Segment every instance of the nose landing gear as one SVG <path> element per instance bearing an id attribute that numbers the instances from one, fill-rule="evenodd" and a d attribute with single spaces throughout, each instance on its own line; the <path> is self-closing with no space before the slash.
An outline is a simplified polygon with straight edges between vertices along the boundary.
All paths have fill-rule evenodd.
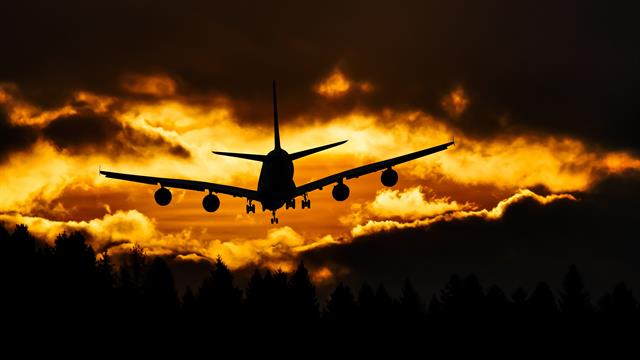
<path id="1" fill-rule="evenodd" d="M 271 224 L 278 224 L 278 218 L 276 216 L 276 212 L 274 209 L 272 212 Z"/>

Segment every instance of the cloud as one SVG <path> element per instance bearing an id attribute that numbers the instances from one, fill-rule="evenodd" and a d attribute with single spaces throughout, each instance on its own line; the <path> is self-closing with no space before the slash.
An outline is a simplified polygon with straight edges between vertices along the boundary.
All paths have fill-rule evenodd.
<path id="1" fill-rule="evenodd" d="M 568 196 L 551 197 L 537 195 L 530 192 L 521 192 L 504 201 L 491 210 L 472 211 L 437 217 L 430 221 L 394 225 L 357 236 L 349 243 L 312 250 L 304 253 L 302 257 L 308 266 L 317 267 L 325 266 L 331 269 L 350 268 L 349 276 L 345 280 L 356 287 L 363 281 L 374 283 L 381 281 L 391 285 L 393 291 L 398 291 L 406 275 L 418 286 L 425 297 L 442 288 L 450 275 L 474 273 L 481 278 L 486 286 L 496 282 L 510 291 L 521 285 L 531 289 L 540 280 L 549 281 L 555 289 L 559 288 L 563 275 L 571 264 L 576 264 L 585 277 L 587 287 L 594 291 L 595 297 L 618 281 L 623 280 L 636 287 L 640 278 L 640 267 L 635 256 L 640 249 L 635 233 L 639 216 L 635 209 L 640 198 L 640 173 L 636 172 L 609 176 L 597 184 L 590 191 L 576 194 L 574 199 Z"/>
<path id="2" fill-rule="evenodd" d="M 0 163 L 6 161 L 13 152 L 24 151 L 34 144 L 38 137 L 38 132 L 28 126 L 16 125 L 12 124 L 7 114 L 1 106 L 0 108 Z"/>
<path id="3" fill-rule="evenodd" d="M 406 220 L 416 220 L 462 210 L 472 209 L 474 205 L 466 203 L 462 204 L 445 197 L 440 198 L 433 196 L 427 199 L 425 194 L 426 190 L 422 186 L 417 186 L 402 190 L 384 189 L 377 192 L 374 200 L 361 205 L 356 203 L 352 205 L 352 213 L 340 220 L 344 223 L 355 225 L 366 219 L 395 218 Z"/>
<path id="4" fill-rule="evenodd" d="M 438 116 L 449 115 L 440 102 L 459 85 L 471 102 L 452 124 L 468 136 L 490 138 L 504 133 L 517 136 L 531 134 L 572 137 L 617 151 L 638 149 L 632 126 L 639 115 L 635 98 L 640 83 L 635 61 L 640 50 L 634 44 L 640 29 L 633 16 L 638 10 L 638 3 L 611 4 L 530 4 L 501 0 L 472 6 L 457 0 L 444 3 L 410 1 L 391 11 L 385 2 L 373 1 L 366 6 L 340 4 L 341 12 L 335 13 L 333 5 L 311 11 L 294 6 L 258 6 L 250 15 L 238 4 L 200 4 L 183 8 L 161 0 L 152 11 L 118 2 L 101 5 L 99 13 L 72 0 L 52 10 L 48 5 L 9 4 L 0 21 L 0 32 L 18 34 L 5 41 L 6 56 L 0 60 L 0 81 L 17 83 L 28 99 L 47 109 L 59 105 L 80 89 L 111 96 L 138 97 L 142 94 L 172 94 L 178 90 L 194 101 L 221 95 L 231 100 L 243 120 L 267 124 L 270 118 L 269 81 L 276 77 L 281 87 L 282 114 L 292 118 L 311 113 L 323 117 L 363 107 L 375 112 L 388 108 L 420 111 Z M 367 82 L 377 91 L 351 95 L 348 101 L 321 100 L 313 88 L 338 67 L 351 84 Z M 128 74 L 138 74 L 129 88 L 121 83 Z M 180 86 L 172 86 L 178 78 Z"/>
<path id="5" fill-rule="evenodd" d="M 417 189 L 405 194 L 404 199 L 391 194 L 393 198 L 389 199 L 388 194 L 376 198 L 376 200 L 391 206 L 389 210 L 395 206 L 414 203 L 417 207 L 404 218 L 412 221 L 382 220 L 369 220 L 364 224 L 357 224 L 351 231 L 351 235 L 355 237 L 387 231 L 408 228 L 424 227 L 436 222 L 473 217 L 478 217 L 490 220 L 500 219 L 508 207 L 525 199 L 530 199 L 544 205 L 557 200 L 576 200 L 572 194 L 552 194 L 544 196 L 539 195 L 527 189 L 520 190 L 508 198 L 501 201 L 492 209 L 470 210 L 470 205 L 459 205 L 454 202 L 450 203 L 442 199 L 436 199 L 436 203 L 424 202 L 423 196 Z M 402 218 L 404 213 L 400 210 L 396 213 L 372 205 L 368 206 L 375 214 L 389 217 L 397 214 Z M 376 209 L 381 212 L 375 213 Z"/>
<path id="6" fill-rule="evenodd" d="M 135 245 L 143 247 L 148 255 L 167 256 L 176 257 L 181 260 L 187 261 L 203 259 L 212 261 L 220 255 L 231 269 L 236 269 L 249 266 L 262 266 L 289 271 L 295 267 L 298 253 L 340 242 L 329 236 L 318 238 L 305 237 L 286 226 L 268 230 L 264 238 L 236 238 L 226 241 L 202 239 L 190 229 L 172 233 L 166 233 L 158 230 L 157 221 L 136 210 L 123 211 L 119 210 L 111 214 L 106 214 L 101 218 L 97 218 L 86 221 L 55 221 L 40 217 L 4 213 L 0 215 L 0 222 L 11 227 L 17 224 L 26 224 L 32 234 L 53 244 L 57 236 L 64 232 L 80 231 L 87 235 L 90 244 L 97 250 L 102 251 L 109 250 L 112 254 L 126 251 Z"/>
<path id="7" fill-rule="evenodd" d="M 365 92 L 372 91 L 372 85 L 367 82 L 355 83 L 349 80 L 341 70 L 335 69 L 330 75 L 315 86 L 315 90 L 319 95 L 330 98 L 334 98 L 344 96 L 351 90 L 356 89 Z"/>
<path id="8" fill-rule="evenodd" d="M 176 93 L 177 86 L 175 82 L 171 77 L 162 74 L 156 75 L 127 74 L 123 76 L 122 82 L 122 86 L 125 90 L 134 94 L 147 95 L 159 97 L 167 97 Z"/>
<path id="9" fill-rule="evenodd" d="M 466 95 L 462 87 L 459 86 L 442 98 L 441 103 L 442 107 L 451 118 L 456 118 L 462 115 L 469 105 L 469 99 Z"/>
<path id="10" fill-rule="evenodd" d="M 45 139 L 52 141 L 57 148 L 79 155 L 89 152 L 107 154 L 115 157 L 120 156 L 137 156 L 149 152 L 154 152 L 159 149 L 175 156 L 186 158 L 190 157 L 190 151 L 180 143 L 172 141 L 161 134 L 133 127 L 110 116 L 90 112 L 61 117 L 52 121 L 43 128 L 43 134 Z"/>

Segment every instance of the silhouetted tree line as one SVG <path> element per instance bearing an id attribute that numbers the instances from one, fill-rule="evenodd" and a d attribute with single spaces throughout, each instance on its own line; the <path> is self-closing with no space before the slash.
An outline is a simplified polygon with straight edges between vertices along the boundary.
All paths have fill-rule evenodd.
<path id="1" fill-rule="evenodd" d="M 507 295 L 495 284 L 483 290 L 478 277 L 453 275 L 444 288 L 427 302 L 420 295 L 408 279 L 404 283 L 399 298 L 392 297 L 381 283 L 375 289 L 365 282 L 356 292 L 342 282 L 337 285 L 323 307 L 319 302 L 308 272 L 302 261 L 293 273 L 256 269 L 244 291 L 235 286 L 233 274 L 219 257 L 198 289 L 187 288 L 182 297 L 178 296 L 170 269 L 161 257 L 147 257 L 141 248 L 135 247 L 123 258 L 120 266 L 114 266 L 111 257 L 105 252 L 96 254 L 80 232 L 59 234 L 53 247 L 35 239 L 24 225 L 18 225 L 12 233 L 0 225 L 0 279 L 2 286 L 2 319 L 15 319 L 20 322 L 43 323 L 64 321 L 73 324 L 100 326 L 116 326 L 129 331 L 151 326 L 161 329 L 191 329 L 193 325 L 215 331 L 240 327 L 264 332 L 275 326 L 285 326 L 291 329 L 330 329 L 341 332 L 358 329 L 370 331 L 399 331 L 406 329 L 473 331 L 490 327 L 511 331 L 545 328 L 548 332 L 563 326 L 573 326 L 579 328 L 633 326 L 638 324 L 639 308 L 630 288 L 624 283 L 620 283 L 593 305 L 576 266 L 571 266 L 565 276 L 561 291 L 556 296 L 547 283 L 541 281 L 529 295 L 522 287 Z"/>

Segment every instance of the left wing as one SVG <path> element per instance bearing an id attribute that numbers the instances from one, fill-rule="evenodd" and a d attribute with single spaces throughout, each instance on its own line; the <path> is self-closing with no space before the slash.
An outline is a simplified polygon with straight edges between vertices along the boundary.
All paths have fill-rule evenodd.
<path id="1" fill-rule="evenodd" d="M 112 178 L 141 183 L 148 184 L 165 186 L 171 188 L 188 189 L 186 190 L 203 191 L 208 190 L 217 193 L 227 194 L 236 197 L 241 197 L 253 200 L 258 200 L 258 195 L 257 191 L 243 188 L 206 182 L 189 180 L 165 178 L 137 175 L 105 171 L 100 170 L 100 174 L 104 175 L 108 178 Z"/>
<path id="2" fill-rule="evenodd" d="M 393 158 L 362 166 L 335 174 L 306 184 L 295 188 L 295 196 L 299 196 L 314 190 L 321 189 L 326 186 L 343 181 L 344 180 L 354 178 L 381 170 L 389 168 L 393 166 L 447 149 L 447 148 L 455 143 L 452 141 L 447 143 L 436 146 Z"/>

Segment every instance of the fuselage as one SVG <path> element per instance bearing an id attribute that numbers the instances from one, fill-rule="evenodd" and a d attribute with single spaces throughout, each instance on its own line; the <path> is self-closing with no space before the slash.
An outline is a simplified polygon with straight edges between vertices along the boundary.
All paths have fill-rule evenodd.
<path id="1" fill-rule="evenodd" d="M 282 207 L 289 199 L 293 198 L 295 189 L 295 184 L 293 179 L 294 173 L 294 168 L 293 161 L 289 158 L 289 154 L 285 150 L 277 148 L 267 154 L 267 159 L 263 163 L 260 174 L 258 185 L 259 200 L 265 210 L 269 210 L 274 211 Z"/>

